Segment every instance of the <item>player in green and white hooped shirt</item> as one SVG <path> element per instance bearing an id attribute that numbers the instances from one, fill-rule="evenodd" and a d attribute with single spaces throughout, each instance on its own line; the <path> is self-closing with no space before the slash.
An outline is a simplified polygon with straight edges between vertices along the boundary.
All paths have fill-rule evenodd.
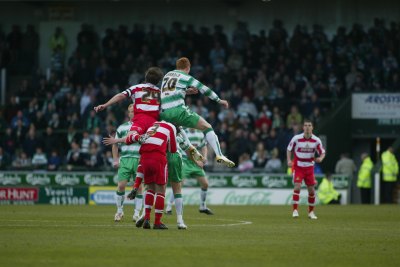
<path id="1" fill-rule="evenodd" d="M 182 166 L 183 168 L 182 156 L 187 157 L 186 153 L 190 156 L 192 161 L 195 166 L 203 166 L 203 162 L 204 158 L 202 156 L 190 142 L 184 130 L 180 126 L 177 136 L 177 143 L 179 144 L 179 148 L 178 152 L 174 153 L 167 153 L 168 165 L 168 178 L 172 188 L 172 192 L 171 196 L 175 202 L 175 206 L 177 217 L 177 223 L 178 229 L 186 229 L 187 227 L 183 221 L 183 210 L 182 187 Z"/>
<path id="2" fill-rule="evenodd" d="M 205 174 L 203 167 L 196 164 L 193 160 L 189 159 L 184 151 L 180 151 L 182 154 L 183 161 L 182 178 L 196 178 L 200 184 L 201 188 L 200 195 L 200 203 L 199 212 L 204 213 L 208 215 L 213 215 L 213 213 L 206 205 L 206 200 L 208 189 L 208 180 Z M 201 154 L 205 159 L 207 156 L 207 143 L 204 136 L 203 132 L 192 128 L 184 130 L 189 141 Z M 172 209 L 172 204 L 174 200 L 172 194 L 166 209 L 167 214 L 170 214 Z"/>
<path id="3" fill-rule="evenodd" d="M 161 108 L 160 119 L 170 122 L 174 124 L 188 128 L 194 128 L 202 131 L 203 132 L 208 143 L 213 149 L 216 155 L 217 162 L 222 163 L 229 167 L 234 167 L 235 163 L 228 159 L 222 154 L 218 138 L 210 124 L 203 118 L 189 109 L 185 104 L 185 98 L 188 88 L 196 88 L 203 94 L 213 100 L 227 108 L 229 107 L 228 102 L 219 98 L 217 94 L 194 78 L 189 75 L 190 69 L 190 61 L 184 57 L 177 60 L 176 65 L 177 69 L 169 72 L 165 75 L 162 81 L 161 91 Z"/>
<path id="4" fill-rule="evenodd" d="M 118 168 L 118 185 L 116 193 L 116 198 L 117 212 L 114 218 L 115 222 L 121 221 L 124 215 L 123 209 L 123 205 L 125 197 L 125 188 L 127 184 L 131 177 L 136 178 L 136 172 L 140 157 L 139 151 L 140 147 L 140 143 L 134 143 L 130 145 L 126 145 L 125 143 L 120 143 L 120 148 L 121 152 L 119 156 L 118 149 L 118 145 L 115 143 L 112 147 L 112 152 L 114 161 L 113 165 Z M 133 217 L 133 221 L 135 221 L 139 218 L 139 214 L 143 206 L 143 202 L 142 187 L 140 187 L 137 195 L 135 199 L 135 208 Z M 121 124 L 117 129 L 116 134 L 116 138 L 121 138 L 126 136 L 130 130 L 132 125 L 131 121 Z M 132 119 L 133 115 L 133 103 L 128 108 L 129 119 Z"/>

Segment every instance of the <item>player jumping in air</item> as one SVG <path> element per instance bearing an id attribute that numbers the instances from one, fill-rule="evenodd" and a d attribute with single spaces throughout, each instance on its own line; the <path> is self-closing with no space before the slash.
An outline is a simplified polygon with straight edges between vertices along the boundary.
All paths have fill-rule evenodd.
<path id="1" fill-rule="evenodd" d="M 230 160 L 223 155 L 219 143 L 218 138 L 210 124 L 203 118 L 189 109 L 185 104 L 185 97 L 189 88 L 196 88 L 203 94 L 227 108 L 229 107 L 228 102 L 219 98 L 217 94 L 194 78 L 189 75 L 191 65 L 189 60 L 184 57 L 177 60 L 176 65 L 176 69 L 167 73 L 162 80 L 161 91 L 161 108 L 160 119 L 173 123 L 173 124 L 189 128 L 194 128 L 200 130 L 204 133 L 206 139 L 216 154 L 216 161 L 224 164 L 229 167 L 234 167 L 235 163 Z"/>

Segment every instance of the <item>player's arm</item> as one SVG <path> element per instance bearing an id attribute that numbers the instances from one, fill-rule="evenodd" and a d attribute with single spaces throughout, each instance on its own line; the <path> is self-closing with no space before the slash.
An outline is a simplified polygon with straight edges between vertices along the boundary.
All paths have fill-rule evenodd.
<path id="1" fill-rule="evenodd" d="M 326 154 L 324 153 L 323 152 L 320 156 L 315 159 L 315 162 L 319 163 L 322 162 L 325 157 Z"/>
<path id="2" fill-rule="evenodd" d="M 318 138 L 317 152 L 318 150 L 319 158 L 318 156 L 315 160 L 315 162 L 319 163 L 322 162 L 325 157 L 325 150 L 323 146 L 321 141 Z"/>
<path id="3" fill-rule="evenodd" d="M 288 150 L 287 151 L 287 163 L 288 167 L 292 167 L 292 152 Z"/>
<path id="4" fill-rule="evenodd" d="M 101 111 L 114 104 L 123 101 L 126 97 L 127 96 L 123 93 L 119 93 L 115 95 L 112 98 L 104 104 L 99 105 L 93 108 L 97 112 Z"/>
<path id="5" fill-rule="evenodd" d="M 127 138 L 128 137 L 116 138 L 111 135 L 108 136 L 110 137 L 106 137 L 102 139 L 104 140 L 101 142 L 105 145 L 113 145 L 119 143 L 126 143 L 125 141 Z"/>
<path id="6" fill-rule="evenodd" d="M 119 166 L 119 157 L 118 146 L 117 144 L 113 144 L 112 147 L 113 164 L 113 167 L 118 168 Z"/>
<path id="7" fill-rule="evenodd" d="M 194 78 L 192 77 L 189 81 L 189 87 L 193 87 L 198 89 L 202 94 L 208 97 L 212 100 L 222 105 L 226 108 L 230 107 L 228 101 L 220 99 L 218 95 L 208 87 L 203 84 Z"/>
<path id="8" fill-rule="evenodd" d="M 287 163 L 288 167 L 292 167 L 293 164 L 292 159 L 292 152 L 296 144 L 296 141 L 294 136 L 288 145 L 287 150 Z"/>
<path id="9" fill-rule="evenodd" d="M 119 167 L 119 155 L 118 144 L 113 144 L 112 147 L 113 164 L 114 169 Z M 117 138 L 120 137 L 120 133 L 118 132 L 118 128 L 115 134 L 116 139 Z"/>

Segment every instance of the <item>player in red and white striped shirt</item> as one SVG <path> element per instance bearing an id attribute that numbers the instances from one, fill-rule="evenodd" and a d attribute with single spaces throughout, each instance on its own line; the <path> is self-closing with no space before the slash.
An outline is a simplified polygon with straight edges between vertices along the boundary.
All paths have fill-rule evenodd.
<path id="1" fill-rule="evenodd" d="M 140 142 L 141 146 L 139 152 L 141 156 L 137 172 L 137 174 L 142 174 L 144 178 L 144 182 L 147 186 L 147 190 L 145 200 L 145 212 L 143 228 L 150 229 L 150 214 L 155 198 L 155 220 L 153 229 L 169 229 L 161 221 L 164 208 L 166 186 L 168 179 L 167 159 L 166 155 L 167 151 L 173 153 L 177 152 L 176 130 L 175 126 L 170 123 L 163 121 L 157 121 L 142 135 L 138 135 L 136 132 L 128 135 L 126 139 L 109 137 L 103 139 L 103 143 L 107 145 L 114 144 L 118 142 L 124 142 L 128 144 L 135 142 Z"/>
<path id="2" fill-rule="evenodd" d="M 293 199 L 293 217 L 296 218 L 299 216 L 298 210 L 298 206 L 302 181 L 304 180 L 308 190 L 309 218 L 313 219 L 317 219 L 317 218 L 314 212 L 315 200 L 315 186 L 316 182 L 314 174 L 314 162 L 321 163 L 325 156 L 325 149 L 324 149 L 320 139 L 312 133 L 313 129 L 312 121 L 304 120 L 303 127 L 304 132 L 293 137 L 290 142 L 287 148 L 287 162 L 289 167 L 292 167 L 294 188 Z M 318 153 L 319 157 L 315 158 L 315 153 Z M 294 155 L 294 159 L 292 162 L 292 151 Z"/>
<path id="3" fill-rule="evenodd" d="M 113 96 L 109 101 L 104 104 L 98 105 L 93 109 L 97 112 L 103 110 L 110 106 L 127 98 L 131 98 L 134 106 L 134 116 L 132 120 L 132 126 L 130 130 L 132 132 L 136 132 L 140 135 L 145 133 L 148 128 L 153 125 L 154 122 L 158 121 L 159 117 L 160 97 L 160 89 L 156 86 L 163 77 L 163 73 L 161 69 L 157 67 L 151 67 L 146 71 L 145 78 L 145 83 L 132 86 L 124 91 Z"/>

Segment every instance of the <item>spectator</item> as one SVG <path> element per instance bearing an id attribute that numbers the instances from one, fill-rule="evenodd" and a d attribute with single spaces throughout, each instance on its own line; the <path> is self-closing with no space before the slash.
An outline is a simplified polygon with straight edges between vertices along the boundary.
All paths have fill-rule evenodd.
<path id="1" fill-rule="evenodd" d="M 255 169 L 256 168 L 262 168 L 265 166 L 268 159 L 268 154 L 264 147 L 264 144 L 261 142 L 260 141 L 257 145 L 256 150 L 253 154 L 251 158 L 252 162 L 253 161 Z"/>
<path id="2" fill-rule="evenodd" d="M 48 127 L 46 128 L 46 132 L 43 136 L 44 147 L 44 151 L 48 157 L 52 151 L 56 148 L 59 148 L 60 139 L 54 134 L 53 129 L 52 127 Z"/>
<path id="3" fill-rule="evenodd" d="M 279 153 L 277 148 L 274 148 L 271 153 L 271 160 L 270 158 L 265 166 L 265 171 L 268 173 L 281 173 L 282 171 L 282 163 L 280 159 L 279 158 Z"/>
<path id="4" fill-rule="evenodd" d="M 36 153 L 33 156 L 32 160 L 32 164 L 34 169 L 46 169 L 48 161 L 46 156 L 43 152 L 41 147 L 37 147 L 36 149 Z"/>
<path id="5" fill-rule="evenodd" d="M 90 137 L 89 133 L 88 131 L 84 131 L 83 134 L 80 144 L 81 150 L 80 150 L 82 154 L 86 155 L 84 156 L 86 157 L 89 153 L 90 146 L 93 141 Z"/>
<path id="6" fill-rule="evenodd" d="M 293 105 L 291 108 L 290 112 L 287 116 L 286 123 L 287 128 L 291 128 L 293 124 L 301 124 L 303 119 L 302 115 L 299 112 L 297 106 Z"/>
<path id="7" fill-rule="evenodd" d="M 11 128 L 7 127 L 4 136 L 1 137 L 1 142 L 0 146 L 4 148 L 5 153 L 7 153 L 11 156 L 13 156 L 15 152 L 17 145 L 17 141 L 13 132 Z"/>
<path id="8" fill-rule="evenodd" d="M 101 154 L 100 153 L 98 147 L 96 143 L 92 142 L 90 145 L 89 154 L 86 159 L 85 161 L 85 165 L 90 169 L 95 169 L 104 166 L 104 161 Z"/>
<path id="9" fill-rule="evenodd" d="M 25 116 L 21 110 L 19 110 L 14 118 L 12 119 L 11 124 L 12 127 L 15 128 L 17 127 L 18 121 L 20 121 L 22 122 L 22 126 L 26 128 L 29 127 L 30 123 L 28 118 Z"/>
<path id="10" fill-rule="evenodd" d="M 353 177 L 356 170 L 356 166 L 353 160 L 349 158 L 349 154 L 347 153 L 342 153 L 340 157 L 340 159 L 336 164 L 335 169 L 335 173 L 339 174 L 343 174 L 347 176 L 352 180 Z"/>
<path id="11" fill-rule="evenodd" d="M 0 170 L 5 170 L 9 168 L 11 164 L 11 158 L 9 154 L 0 146 Z"/>
<path id="12" fill-rule="evenodd" d="M 51 153 L 49 158 L 48 161 L 47 169 L 50 171 L 54 171 L 58 170 L 62 162 L 60 156 L 58 154 L 57 150 L 53 149 Z"/>
<path id="13" fill-rule="evenodd" d="M 241 172 L 247 172 L 251 171 L 254 167 L 254 165 L 248 153 L 243 153 L 239 158 L 238 170 Z"/>
<path id="14" fill-rule="evenodd" d="M 25 152 L 21 151 L 19 152 L 18 152 L 16 157 L 12 163 L 12 166 L 17 169 L 27 169 L 31 167 L 31 160 Z"/>
<path id="15" fill-rule="evenodd" d="M 85 162 L 85 159 L 84 154 L 82 154 L 78 143 L 74 141 L 71 144 L 71 148 L 68 152 L 67 157 L 67 169 L 70 170 L 74 169 L 77 167 L 84 166 Z"/>

